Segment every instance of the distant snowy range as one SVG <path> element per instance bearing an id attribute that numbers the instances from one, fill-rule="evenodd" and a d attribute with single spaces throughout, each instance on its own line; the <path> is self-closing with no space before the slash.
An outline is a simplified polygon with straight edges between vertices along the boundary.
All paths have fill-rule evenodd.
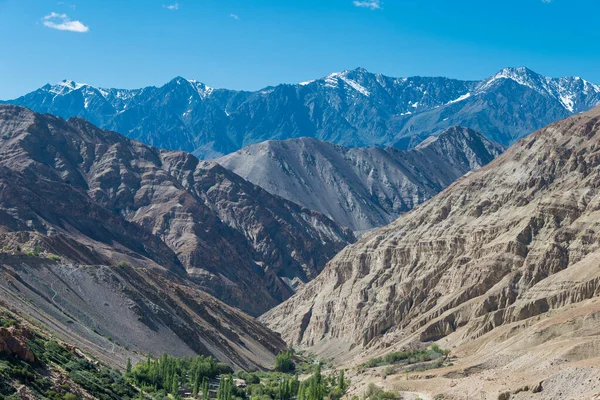
<path id="1" fill-rule="evenodd" d="M 579 77 L 549 78 L 525 68 L 507 68 L 482 81 L 465 81 L 440 77 L 395 78 L 369 72 L 361 68 L 331 74 L 324 78 L 297 84 L 283 84 L 253 92 L 212 88 L 200 82 L 177 77 L 161 87 L 152 86 L 133 90 L 99 88 L 66 80 L 54 85 L 49 85 L 6 103 L 25 106 L 37 112 L 54 114 L 64 118 L 77 117 L 83 118 L 103 128 L 112 130 L 159 148 L 188 151 L 203 159 L 216 158 L 264 141 L 307 137 L 347 147 L 392 147 L 398 149 L 411 149 L 430 136 L 436 136 L 449 127 L 461 126 L 478 131 L 488 139 L 506 146 L 554 121 L 588 110 L 600 103 L 600 87 Z"/>
<path id="2" fill-rule="evenodd" d="M 443 190 L 464 175 L 489 163 L 517 140 L 553 122 L 590 109 L 600 103 L 600 87 L 578 77 L 548 78 L 525 68 L 506 68 L 484 81 L 464 81 L 439 77 L 393 78 L 359 69 L 334 73 L 324 78 L 297 84 L 283 84 L 253 92 L 212 88 L 200 82 L 177 77 L 163 86 L 131 90 L 99 88 L 67 80 L 40 89 L 8 102 L 65 118 L 78 117 L 158 148 L 191 152 L 199 158 L 212 160 L 270 193 L 322 214 L 359 235 L 374 228 L 386 225 Z"/>

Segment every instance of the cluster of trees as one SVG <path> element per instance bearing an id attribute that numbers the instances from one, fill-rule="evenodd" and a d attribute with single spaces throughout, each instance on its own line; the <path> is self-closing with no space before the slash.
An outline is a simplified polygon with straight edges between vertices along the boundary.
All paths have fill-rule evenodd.
<path id="1" fill-rule="evenodd" d="M 441 357 L 448 357 L 449 351 L 441 349 L 437 344 L 433 344 L 429 349 L 410 351 L 388 353 L 387 355 L 369 360 L 365 363 L 365 367 L 370 368 L 385 365 L 397 364 L 398 363 L 413 364 L 419 362 L 425 362 L 437 359 Z"/>
<path id="2" fill-rule="evenodd" d="M 234 382 L 232 375 L 227 375 L 221 377 L 216 397 L 217 400 L 232 400 L 246 397 L 245 391 L 237 387 Z M 207 399 L 203 394 L 203 399 Z M 207 394 L 208 397 L 208 391 Z"/>
<path id="3" fill-rule="evenodd" d="M 125 380 L 140 389 L 137 398 L 144 399 L 149 396 L 153 399 L 179 398 L 180 391 L 190 392 L 194 396 L 204 399 L 215 398 L 219 400 L 321 400 L 325 399 L 338 400 L 343 396 L 347 387 L 343 371 L 338 374 L 323 375 L 320 364 L 314 364 L 314 371 L 310 378 L 300 382 L 298 375 L 289 372 L 295 369 L 292 351 L 286 351 L 278 356 L 277 368 L 286 372 L 247 373 L 240 371 L 235 375 L 247 382 L 247 387 L 243 389 L 236 386 L 230 367 L 209 357 L 180 358 L 164 355 L 157 359 L 150 358 L 133 366 L 128 362 L 125 376 Z M 218 388 L 210 387 L 218 381 Z M 134 398 L 129 391 L 129 398 Z"/>
<path id="4" fill-rule="evenodd" d="M 319 400 L 327 398 L 331 400 L 336 400 L 341 398 L 345 392 L 348 384 L 344 377 L 343 370 L 338 374 L 333 373 L 327 376 L 322 374 L 320 365 L 316 364 L 314 367 L 314 371 L 310 378 L 300 381 L 297 375 L 278 373 L 265 373 L 261 375 L 260 384 L 249 385 L 246 391 L 247 397 L 251 400 Z"/>
<path id="5" fill-rule="evenodd" d="M 322 400 L 326 397 L 332 400 L 340 399 L 346 391 L 348 384 L 344 377 L 344 372 L 342 369 L 337 375 L 333 374 L 326 377 L 321 374 L 321 369 L 320 365 L 317 365 L 315 373 L 307 380 L 301 383 L 297 398 L 297 400 Z"/>
<path id="6" fill-rule="evenodd" d="M 148 392 L 156 392 L 161 390 L 174 395 L 178 395 L 180 388 L 190 388 L 195 396 L 200 393 L 208 393 L 208 379 L 215 378 L 224 374 L 230 374 L 234 371 L 227 364 L 219 363 L 211 357 L 198 356 L 193 358 L 177 358 L 165 354 L 156 360 L 149 358 L 144 362 L 139 363 L 133 368 L 128 367 L 127 377 L 137 386 Z M 228 399 L 218 399 L 221 400 L 230 400 Z"/>
<path id="7" fill-rule="evenodd" d="M 327 386 L 322 377 L 320 365 L 318 365 L 316 370 L 312 377 L 301 383 L 298 394 L 298 400 L 322 400 L 325 396 L 327 390 Z"/>
<path id="8" fill-rule="evenodd" d="M 299 392 L 299 390 L 302 385 L 299 381 L 297 375 L 283 375 L 279 380 L 278 385 L 276 385 L 277 390 L 274 392 L 272 397 L 278 400 L 290 400 L 295 397 L 296 397 Z"/>

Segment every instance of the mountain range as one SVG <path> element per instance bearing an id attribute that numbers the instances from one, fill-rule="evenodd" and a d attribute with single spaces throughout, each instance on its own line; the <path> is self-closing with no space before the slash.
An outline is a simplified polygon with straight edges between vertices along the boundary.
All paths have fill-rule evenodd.
<path id="1" fill-rule="evenodd" d="M 323 213 L 341 225 L 359 233 L 389 224 L 404 213 L 437 194 L 461 176 L 490 162 L 504 150 L 502 146 L 491 142 L 475 131 L 465 128 L 454 127 L 446 130 L 436 137 L 432 137 L 413 149 L 406 151 L 393 148 L 348 148 L 310 138 L 289 139 L 284 141 L 269 141 L 253 145 L 216 160 L 221 165 L 271 193 L 280 196 L 310 209 Z"/>
<path id="2" fill-rule="evenodd" d="M 599 108 L 553 124 L 520 141 L 486 166 L 460 179 L 438 195 L 384 228 L 374 231 L 338 254 L 318 277 L 300 290 L 290 299 L 261 317 L 265 324 L 282 333 L 286 342 L 335 359 L 341 364 L 354 363 L 396 350 L 420 348 L 434 342 L 452 352 L 458 359 L 457 366 L 412 377 L 421 381 L 412 383 L 399 376 L 388 384 L 428 388 L 428 393 L 446 398 L 476 398 L 481 392 L 496 393 L 494 398 L 528 399 L 591 398 L 597 393 L 600 376 L 595 368 L 599 357 L 600 273 L 600 226 L 597 221 L 600 205 L 600 112 Z"/>
<path id="3" fill-rule="evenodd" d="M 66 80 L 54 85 L 48 85 L 7 103 L 25 106 L 40 113 L 50 113 L 64 118 L 81 117 L 100 127 L 111 130 L 160 148 L 192 152 L 200 158 L 214 158 L 263 141 L 310 137 L 348 147 L 395 147 L 401 149 L 412 148 L 429 136 L 439 134 L 446 128 L 459 125 L 479 131 L 492 141 L 507 145 L 552 122 L 589 109 L 600 103 L 600 87 L 578 77 L 551 78 L 540 75 L 526 68 L 507 68 L 482 81 L 463 81 L 454 79 L 421 77 L 395 78 L 369 72 L 362 68 L 331 74 L 324 78 L 293 85 L 283 84 L 253 92 L 215 89 L 197 81 L 177 77 L 163 86 L 131 90 L 99 88 Z"/>

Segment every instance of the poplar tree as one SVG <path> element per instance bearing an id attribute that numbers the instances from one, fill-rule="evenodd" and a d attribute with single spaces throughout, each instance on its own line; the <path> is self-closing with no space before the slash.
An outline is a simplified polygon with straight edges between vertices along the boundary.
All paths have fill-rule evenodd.
<path id="1" fill-rule="evenodd" d="M 344 370 L 341 370 L 339 374 L 338 381 L 338 389 L 343 392 L 345 389 Z"/>
<path id="2" fill-rule="evenodd" d="M 305 395 L 305 386 L 304 382 L 300 382 L 297 396 L 297 400 L 306 400 Z"/>
<path id="3" fill-rule="evenodd" d="M 171 392 L 173 395 L 177 395 L 179 392 L 179 386 L 180 388 L 179 381 L 179 377 L 176 375 L 174 375 L 171 380 Z"/>
<path id="4" fill-rule="evenodd" d="M 203 379 L 202 386 L 202 398 L 203 400 L 207 400 L 209 396 L 209 383 L 208 378 L 204 377 Z"/>

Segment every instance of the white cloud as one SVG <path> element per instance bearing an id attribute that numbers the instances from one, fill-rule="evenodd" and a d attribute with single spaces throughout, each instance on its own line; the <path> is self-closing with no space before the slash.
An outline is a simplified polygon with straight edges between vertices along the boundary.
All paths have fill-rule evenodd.
<path id="1" fill-rule="evenodd" d="M 357 7 L 368 8 L 372 10 L 381 9 L 383 4 L 381 0 L 356 0 L 352 3 Z"/>
<path id="2" fill-rule="evenodd" d="M 163 8 L 165 8 L 169 10 L 173 10 L 174 11 L 179 9 L 179 5 L 177 2 L 169 5 L 163 5 Z"/>
<path id="3" fill-rule="evenodd" d="M 543 3 L 551 3 L 552 0 L 542 0 Z"/>
<path id="4" fill-rule="evenodd" d="M 83 33 L 89 31 L 89 27 L 77 20 L 73 21 L 65 14 L 61 14 L 53 12 L 42 18 L 43 25 L 49 28 L 66 31 L 76 32 Z"/>
<path id="5" fill-rule="evenodd" d="M 240 20 L 240 17 L 238 15 L 234 14 L 230 14 L 229 16 L 234 19 L 236 20 Z"/>

